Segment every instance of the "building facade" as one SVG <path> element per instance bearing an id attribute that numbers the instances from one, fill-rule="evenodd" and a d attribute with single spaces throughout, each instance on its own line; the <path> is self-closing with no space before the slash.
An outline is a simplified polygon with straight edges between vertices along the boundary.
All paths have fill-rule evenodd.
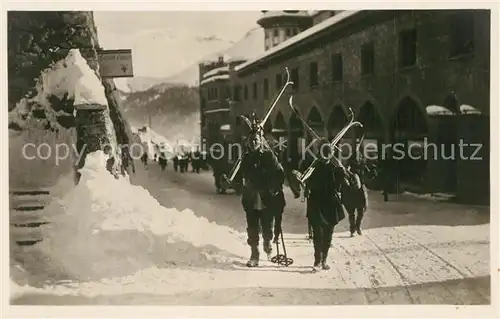
<path id="1" fill-rule="evenodd" d="M 287 138 L 287 157 L 296 163 L 300 157 L 302 141 L 310 138 L 299 121 L 293 117 L 287 101 L 290 95 L 294 95 L 294 102 L 304 118 L 322 135 L 333 137 L 347 122 L 348 108 L 353 110 L 357 120 L 363 123 L 366 141 L 377 158 L 388 164 L 394 187 L 400 190 L 415 188 L 431 192 L 453 193 L 463 200 L 483 202 L 489 200 L 489 114 L 490 90 L 490 10 L 390 10 L 384 11 L 365 11 L 317 12 L 311 16 L 310 25 L 294 36 L 269 48 L 259 57 L 228 68 L 228 76 L 224 81 L 230 101 L 226 119 L 231 128 L 232 139 L 238 142 L 242 134 L 236 116 L 254 111 L 261 117 L 285 82 L 284 67 L 289 69 L 294 84 L 279 101 L 267 128 L 278 138 Z M 205 85 L 201 85 L 200 91 L 206 91 Z M 305 21 L 302 13 L 299 19 Z"/>

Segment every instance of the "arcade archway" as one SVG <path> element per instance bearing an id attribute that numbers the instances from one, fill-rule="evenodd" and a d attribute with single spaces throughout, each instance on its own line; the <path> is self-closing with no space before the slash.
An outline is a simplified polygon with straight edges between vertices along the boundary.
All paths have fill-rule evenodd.
<path id="1" fill-rule="evenodd" d="M 273 131 L 274 133 L 278 133 L 283 130 L 284 131 L 286 131 L 287 127 L 287 125 L 284 117 L 282 113 L 283 112 L 278 112 L 274 123 L 274 127 Z"/>
<path id="2" fill-rule="evenodd" d="M 276 150 L 279 154 L 280 160 L 285 161 L 287 160 L 287 153 L 286 142 L 288 135 L 288 131 L 287 124 L 283 115 L 282 112 L 278 112 L 275 119 L 274 126 L 272 130 L 272 134 L 275 140 L 280 143 L 280 147 Z"/>
<path id="3" fill-rule="evenodd" d="M 392 155 L 391 157 L 394 162 L 394 167 L 398 184 L 405 183 L 403 184 L 422 185 L 423 183 L 427 164 L 427 160 L 424 155 L 424 138 L 428 135 L 427 115 L 420 109 L 415 101 L 408 97 L 406 97 L 400 101 L 398 106 L 391 125 L 391 135 L 394 142 L 392 146 Z"/>
<path id="4" fill-rule="evenodd" d="M 347 124 L 347 117 L 341 105 L 337 105 L 335 106 L 334 106 L 331 114 L 328 120 L 327 131 L 328 134 L 328 138 L 331 139 Z"/>
<path id="5" fill-rule="evenodd" d="M 304 129 L 302 123 L 298 117 L 293 113 L 289 120 L 289 124 L 288 145 L 287 150 L 288 148 L 288 156 L 290 165 L 293 169 L 297 169 L 301 159 L 302 155 L 303 149 L 302 145 L 305 144 L 304 135 Z"/>
<path id="6" fill-rule="evenodd" d="M 381 144 L 384 139 L 384 131 L 382 121 L 380 116 L 376 109 L 374 104 L 368 101 L 361 106 L 357 119 L 363 126 L 362 130 L 365 134 L 363 144 L 360 149 L 362 151 L 365 158 L 375 160 L 379 159 L 379 150 L 383 148 L 381 148 Z"/>
<path id="7" fill-rule="evenodd" d="M 331 140 L 344 128 L 347 123 L 347 116 L 342 106 L 337 104 L 333 109 L 328 120 L 327 129 L 328 139 Z M 349 144 L 348 138 L 344 138 L 336 145 L 339 147 L 334 149 L 334 154 L 337 156 L 341 156 L 340 152 L 342 149 L 342 158 L 347 158 L 349 155 L 350 148 L 345 146 L 345 144 Z M 347 137 L 349 136 L 349 132 L 346 136 Z"/>
<path id="8" fill-rule="evenodd" d="M 311 128 L 316 131 L 319 136 L 323 136 L 324 134 L 324 122 L 321 115 L 319 111 L 316 107 L 313 107 L 310 111 L 306 121 Z M 307 131 L 307 140 L 310 141 L 312 140 L 312 136 L 309 131 L 308 133 Z"/>

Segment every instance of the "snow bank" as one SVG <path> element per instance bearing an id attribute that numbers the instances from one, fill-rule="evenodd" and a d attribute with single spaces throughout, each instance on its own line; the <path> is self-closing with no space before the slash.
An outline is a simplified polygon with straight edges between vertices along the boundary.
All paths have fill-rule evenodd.
<path id="1" fill-rule="evenodd" d="M 50 98 L 54 96 L 62 100 L 65 96 L 69 99 L 74 99 L 74 105 L 83 104 L 92 104 L 107 105 L 107 102 L 104 89 L 100 80 L 81 55 L 78 49 L 71 49 L 65 59 L 59 61 L 43 71 L 37 81 L 36 87 L 37 95 L 29 99 L 23 98 L 9 114 L 9 122 L 14 122 L 22 126 L 24 122 L 31 117 L 30 112 L 32 107 L 40 108 L 44 110 L 48 119 L 52 125 L 57 125 L 55 117 L 63 115 L 72 115 L 62 110 L 56 112 L 51 105 Z"/>
<path id="2" fill-rule="evenodd" d="M 51 217 L 51 224 L 44 228 L 42 235 L 44 239 L 39 245 L 42 253 L 50 259 L 53 268 L 77 280 L 96 280 L 104 278 L 127 276 L 147 268 L 166 268 L 174 266 L 209 266 L 222 267 L 229 258 L 233 258 L 242 252 L 246 253 L 245 236 L 229 228 L 198 217 L 190 210 L 180 211 L 163 207 L 142 187 L 130 185 L 125 179 L 116 179 L 106 171 L 104 162 L 106 158 L 100 150 L 87 156 L 85 167 L 81 171 L 81 182 L 63 198 L 47 207 L 46 211 L 63 211 Z"/>

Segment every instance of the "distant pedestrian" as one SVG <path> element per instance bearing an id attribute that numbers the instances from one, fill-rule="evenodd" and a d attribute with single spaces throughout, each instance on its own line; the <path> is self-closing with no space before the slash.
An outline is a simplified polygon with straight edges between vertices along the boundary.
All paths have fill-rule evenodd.
<path id="1" fill-rule="evenodd" d="M 167 164 L 166 154 L 165 153 L 161 153 L 158 159 L 158 162 L 160 166 L 161 170 L 161 171 L 165 171 Z"/>
<path id="2" fill-rule="evenodd" d="M 178 154 L 174 154 L 173 161 L 173 163 L 174 171 L 177 172 L 179 167 L 179 159 Z"/>
<path id="3" fill-rule="evenodd" d="M 130 166 L 132 168 L 132 172 L 135 173 L 135 167 L 133 159 L 130 153 L 130 149 L 126 146 L 122 148 L 122 175 L 125 175 L 125 171 L 128 175 L 130 175 L 129 168 Z"/>
<path id="4" fill-rule="evenodd" d="M 359 235 L 361 235 L 361 225 L 364 214 L 366 212 L 368 201 L 368 196 L 366 187 L 364 183 L 364 175 L 365 167 L 363 162 L 353 157 L 349 162 L 346 178 L 348 182 L 343 184 L 341 189 L 342 197 L 342 203 L 348 213 L 351 237 L 353 237 L 355 232 Z"/>
<path id="5" fill-rule="evenodd" d="M 141 157 L 141 160 L 143 163 L 146 170 L 148 169 L 148 153 L 146 152 L 145 151 Z"/>

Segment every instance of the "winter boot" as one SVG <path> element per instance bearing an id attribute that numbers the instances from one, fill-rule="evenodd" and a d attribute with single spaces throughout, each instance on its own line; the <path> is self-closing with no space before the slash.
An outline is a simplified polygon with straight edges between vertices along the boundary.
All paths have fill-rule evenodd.
<path id="1" fill-rule="evenodd" d="M 258 267 L 259 263 L 259 251 L 258 246 L 252 246 L 251 249 L 251 255 L 249 260 L 246 264 L 247 267 Z"/>
<path id="2" fill-rule="evenodd" d="M 362 235 L 362 232 L 359 226 L 357 229 L 357 233 L 358 235 Z"/>
<path id="3" fill-rule="evenodd" d="M 314 257 L 313 271 L 316 272 L 320 271 L 322 269 L 320 268 L 321 262 L 321 252 L 315 250 Z"/>
<path id="4" fill-rule="evenodd" d="M 323 246 L 321 258 L 321 266 L 323 270 L 330 270 L 331 267 L 329 266 L 327 262 L 328 254 L 330 246 L 331 243 L 323 243 Z"/>
<path id="5" fill-rule="evenodd" d="M 355 231 L 356 231 L 355 218 L 354 212 L 353 212 L 349 214 L 349 218 L 350 232 L 351 237 L 354 237 Z"/>
<path id="6" fill-rule="evenodd" d="M 322 257 L 321 264 L 322 269 L 325 270 L 330 270 L 331 267 L 328 265 L 327 260 L 327 253 L 324 253 Z"/>

